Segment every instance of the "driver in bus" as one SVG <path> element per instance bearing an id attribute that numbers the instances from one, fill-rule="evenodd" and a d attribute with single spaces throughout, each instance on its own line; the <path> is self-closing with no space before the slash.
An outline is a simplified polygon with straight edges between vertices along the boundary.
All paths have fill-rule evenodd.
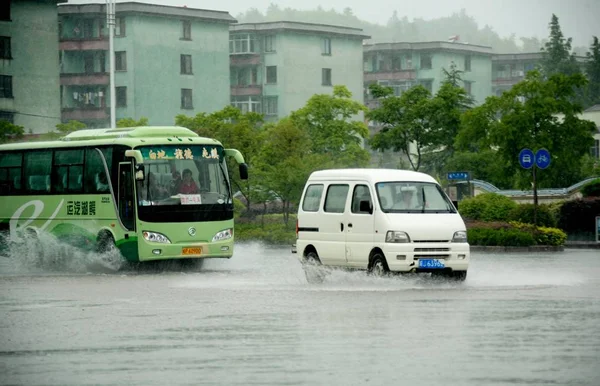
<path id="1" fill-rule="evenodd" d="M 184 194 L 198 194 L 199 190 L 197 185 L 192 176 L 192 171 L 189 169 L 184 169 L 182 175 L 183 179 L 181 182 L 179 189 L 179 193 Z"/>

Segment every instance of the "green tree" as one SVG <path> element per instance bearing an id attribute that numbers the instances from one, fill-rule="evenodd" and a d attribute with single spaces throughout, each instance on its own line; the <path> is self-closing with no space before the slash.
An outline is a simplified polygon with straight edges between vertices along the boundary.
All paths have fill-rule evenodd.
<path id="1" fill-rule="evenodd" d="M 379 100 L 380 106 L 368 112 L 366 117 L 382 126 L 381 130 L 372 137 L 370 145 L 374 150 L 384 151 L 390 149 L 399 152 L 407 157 L 413 170 L 419 170 L 422 160 L 423 149 L 429 149 L 435 146 L 435 136 L 430 129 L 433 114 L 431 96 L 430 92 L 422 86 L 416 86 L 406 91 L 400 96 L 394 96 L 391 88 L 372 83 L 369 87 L 374 98 Z"/>
<path id="2" fill-rule="evenodd" d="M 587 54 L 586 62 L 585 66 L 587 75 L 589 80 L 587 96 L 588 105 L 600 104 L 600 44 L 597 36 L 593 36 L 593 41 Z"/>
<path id="3" fill-rule="evenodd" d="M 24 134 L 24 128 L 21 126 L 15 125 L 5 120 L 0 120 L 0 143 L 4 143 L 22 138 Z"/>
<path id="4" fill-rule="evenodd" d="M 175 120 L 176 125 L 189 128 L 201 136 L 218 139 L 225 147 L 238 149 L 243 154 L 244 158 L 250 169 L 249 178 L 245 180 L 240 180 L 238 169 L 233 160 L 228 164 L 232 175 L 233 186 L 244 196 L 248 213 L 252 204 L 263 202 L 268 198 L 260 188 L 258 178 L 253 175 L 252 168 L 255 160 L 259 155 L 265 140 L 264 130 L 262 130 L 263 118 L 261 114 L 250 112 L 245 114 L 235 107 L 228 106 L 221 110 L 210 114 L 200 113 L 193 117 L 178 115 Z"/>
<path id="5" fill-rule="evenodd" d="M 359 118 L 360 114 L 366 112 L 367 108 L 359 102 L 351 99 L 352 94 L 345 86 L 335 85 L 332 95 L 324 94 L 313 95 L 302 108 L 293 112 L 290 117 L 294 125 L 306 131 L 311 138 L 311 151 L 318 154 L 327 154 L 333 159 L 338 161 L 339 166 L 365 166 L 369 160 L 369 153 L 361 147 L 362 141 L 369 135 L 368 126 Z"/>
<path id="6" fill-rule="evenodd" d="M 490 149 L 495 150 L 496 156 L 494 161 L 504 164 L 504 181 L 513 181 L 513 188 L 530 188 L 531 178 L 531 170 L 524 170 L 518 165 L 518 154 L 524 148 L 529 148 L 535 151 L 540 148 L 548 149 L 552 157 L 552 162 L 549 168 L 539 172 L 537 178 L 538 186 L 555 188 L 569 186 L 581 179 L 582 158 L 593 144 L 592 134 L 596 126 L 592 122 L 580 119 L 578 115 L 582 112 L 582 106 L 573 100 L 576 88 L 585 86 L 587 79 L 581 73 L 570 75 L 556 74 L 547 79 L 537 70 L 528 73 L 525 79 L 498 97 L 489 97 L 483 105 L 475 108 L 465 115 L 462 128 L 457 139 L 457 143 L 461 149 L 469 148 L 469 143 L 475 143 L 475 150 Z"/>
<path id="7" fill-rule="evenodd" d="M 121 119 L 116 122 L 116 126 L 119 128 L 134 127 L 148 126 L 149 122 L 148 123 L 148 118 L 144 117 L 141 117 L 140 119 L 136 121 L 135 119 L 131 118 L 125 118 Z"/>
<path id="8" fill-rule="evenodd" d="M 88 127 L 85 123 L 75 120 L 71 120 L 66 123 L 60 123 L 55 126 L 60 134 L 66 135 L 72 132 L 86 128 Z"/>
<path id="9" fill-rule="evenodd" d="M 565 38 L 561 30 L 558 17 L 553 13 L 549 26 L 550 32 L 549 39 L 542 48 L 543 55 L 541 64 L 544 74 L 548 77 L 554 74 L 560 73 L 570 75 L 580 72 L 580 68 L 576 61 L 574 54 L 572 52 L 572 38 Z"/>

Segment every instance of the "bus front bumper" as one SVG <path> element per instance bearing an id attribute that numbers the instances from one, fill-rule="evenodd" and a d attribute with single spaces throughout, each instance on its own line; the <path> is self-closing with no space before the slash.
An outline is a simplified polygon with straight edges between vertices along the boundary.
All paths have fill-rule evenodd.
<path id="1" fill-rule="evenodd" d="M 140 247 L 139 261 L 181 259 L 220 258 L 232 258 L 234 246 L 232 239 L 220 242 L 204 243 L 179 243 L 175 244 L 153 243 L 142 240 Z"/>

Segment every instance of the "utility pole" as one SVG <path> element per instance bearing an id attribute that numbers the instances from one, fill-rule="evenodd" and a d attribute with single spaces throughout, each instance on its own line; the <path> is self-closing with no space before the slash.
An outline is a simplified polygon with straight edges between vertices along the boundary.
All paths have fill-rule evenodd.
<path id="1" fill-rule="evenodd" d="M 109 57 L 110 65 L 109 63 L 110 79 L 110 122 L 111 128 L 116 128 L 116 100 L 115 77 L 115 65 L 114 42 L 115 16 L 115 0 L 106 0 L 107 20 L 107 24 L 109 36 Z"/>

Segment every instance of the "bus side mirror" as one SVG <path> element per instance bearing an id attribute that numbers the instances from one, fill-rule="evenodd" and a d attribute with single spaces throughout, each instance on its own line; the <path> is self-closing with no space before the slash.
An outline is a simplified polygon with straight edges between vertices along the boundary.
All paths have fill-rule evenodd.
<path id="1" fill-rule="evenodd" d="M 139 181 L 143 181 L 145 178 L 145 168 L 143 164 L 136 164 L 135 167 L 136 172 L 135 173 L 135 179 Z"/>
<path id="2" fill-rule="evenodd" d="M 247 180 L 248 178 L 248 165 L 245 163 L 241 163 L 239 166 L 239 170 L 240 178 L 243 180 Z"/>

